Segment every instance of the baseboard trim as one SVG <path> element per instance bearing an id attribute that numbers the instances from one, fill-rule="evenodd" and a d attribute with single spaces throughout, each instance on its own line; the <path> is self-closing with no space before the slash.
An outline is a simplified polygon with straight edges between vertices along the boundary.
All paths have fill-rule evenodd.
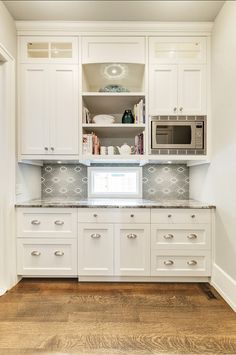
<path id="1" fill-rule="evenodd" d="M 4 288 L 0 288 L 0 296 L 3 296 L 7 291 L 8 290 Z"/>
<path id="2" fill-rule="evenodd" d="M 216 264 L 213 264 L 212 273 L 211 284 L 219 293 L 234 311 L 236 312 L 236 280 L 235 280 Z"/>

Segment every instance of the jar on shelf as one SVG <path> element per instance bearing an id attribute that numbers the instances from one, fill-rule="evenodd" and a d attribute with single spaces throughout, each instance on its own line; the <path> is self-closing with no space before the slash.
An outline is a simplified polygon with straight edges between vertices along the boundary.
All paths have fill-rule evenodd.
<path id="1" fill-rule="evenodd" d="M 125 124 L 133 124 L 134 122 L 134 117 L 131 110 L 125 110 L 123 115 L 122 118 L 122 123 Z"/>

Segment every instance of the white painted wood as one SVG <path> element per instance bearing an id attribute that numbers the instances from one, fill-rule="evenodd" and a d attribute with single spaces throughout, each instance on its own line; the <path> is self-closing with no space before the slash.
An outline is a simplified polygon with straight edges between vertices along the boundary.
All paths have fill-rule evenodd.
<path id="1" fill-rule="evenodd" d="M 206 87 L 207 89 L 206 80 L 206 65 L 188 65 L 179 65 L 178 72 L 178 113 L 185 115 L 207 115 L 206 101 L 207 103 Z"/>
<path id="2" fill-rule="evenodd" d="M 63 155 L 67 155 L 78 154 L 78 149 L 79 131 L 78 124 L 79 120 L 78 113 L 78 70 L 76 65 L 56 65 L 51 68 L 50 74 L 51 106 L 50 133 L 50 144 L 49 151 L 54 154 Z"/>
<path id="3" fill-rule="evenodd" d="M 177 83 L 177 73 L 178 73 L 176 65 L 157 65 L 153 66 L 150 66 L 149 71 L 149 113 L 152 115 L 163 115 L 176 114 L 178 105 L 177 100 L 178 100 L 177 93 L 178 86 Z"/>
<path id="4" fill-rule="evenodd" d="M 79 232 L 78 253 L 79 257 L 78 262 L 78 275 L 113 275 L 114 271 L 114 260 L 113 253 L 114 241 L 113 224 L 85 224 L 81 223 L 79 226 Z"/>
<path id="5" fill-rule="evenodd" d="M 150 223 L 150 209 L 144 208 L 86 208 L 86 209 L 82 208 L 78 210 L 78 219 L 79 223 L 117 223 L 121 224 L 134 223 Z"/>
<path id="6" fill-rule="evenodd" d="M 47 154 L 49 147 L 49 130 L 50 108 L 49 89 L 48 84 L 49 70 L 48 66 L 37 64 L 30 65 L 21 65 L 20 76 L 20 119 L 21 125 L 20 129 L 21 135 L 21 154 Z"/>
<path id="7" fill-rule="evenodd" d="M 160 282 L 164 283 L 175 282 L 183 282 L 187 283 L 189 282 L 193 283 L 200 282 L 210 282 L 210 277 L 206 276 L 164 276 L 166 277 L 160 276 L 79 276 L 78 281 L 81 282 L 135 282 Z"/>
<path id="8" fill-rule="evenodd" d="M 211 276 L 211 255 L 209 251 L 197 250 L 192 251 L 188 250 L 174 250 L 170 251 L 164 250 L 151 250 L 151 276 Z"/>
<path id="9" fill-rule="evenodd" d="M 72 63 L 78 63 L 78 41 L 76 37 L 59 37 L 57 36 L 53 37 L 46 35 L 42 36 L 26 36 L 20 37 L 20 57 L 19 59 L 20 63 Z M 40 47 L 36 49 L 28 50 L 28 46 L 31 42 L 33 44 L 31 45 L 43 43 L 46 44 L 40 50 Z M 68 44 L 72 49 L 60 49 L 64 44 Z M 59 48 L 55 49 L 57 44 L 59 44 Z"/>
<path id="10" fill-rule="evenodd" d="M 188 224 L 181 224 L 175 225 L 168 223 L 170 224 L 151 224 L 151 250 L 155 249 L 178 250 L 184 250 L 188 249 L 197 250 L 203 250 L 211 248 L 211 229 L 209 224 L 194 224 L 196 225 Z"/>
<path id="11" fill-rule="evenodd" d="M 77 213 L 76 209 L 71 209 L 67 208 L 63 209 L 59 208 L 17 208 L 17 238 L 26 237 L 30 238 L 34 237 L 49 238 L 77 238 Z"/>
<path id="12" fill-rule="evenodd" d="M 198 223 L 203 224 L 210 224 L 211 222 L 211 211 L 207 209 L 151 209 L 151 223 L 153 223 L 160 224 L 158 223 L 173 224 L 178 223 L 185 224 L 183 223 L 192 224 Z"/>
<path id="13" fill-rule="evenodd" d="M 51 276 L 73 276 L 77 275 L 77 243 L 76 239 L 47 239 L 19 238 L 17 241 L 17 271 L 19 275 L 26 276 L 46 276 L 44 275 Z"/>
<path id="14" fill-rule="evenodd" d="M 150 276 L 150 224 L 123 224 L 121 225 L 115 225 L 115 275 L 138 276 Z"/>
<path id="15" fill-rule="evenodd" d="M 132 63 L 145 63 L 145 37 L 126 37 L 108 36 L 106 37 L 84 37 L 82 40 L 82 63 L 107 63 L 111 62 Z"/>
<path id="16" fill-rule="evenodd" d="M 202 37 L 188 37 L 181 36 L 176 37 L 149 37 L 149 64 L 170 64 L 189 63 L 193 64 L 196 63 L 200 64 L 206 62 L 206 38 Z"/>

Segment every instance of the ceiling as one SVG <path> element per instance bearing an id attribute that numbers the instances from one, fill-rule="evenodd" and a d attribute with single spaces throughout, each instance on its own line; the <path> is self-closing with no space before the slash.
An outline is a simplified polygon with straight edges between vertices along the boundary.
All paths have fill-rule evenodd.
<path id="1" fill-rule="evenodd" d="M 225 1 L 207 1 L 203 0 L 193 1 L 189 0 L 181 1 L 168 1 L 164 0 L 160 1 L 148 1 L 122 0 L 118 1 L 112 0 L 92 0 L 82 1 L 78 0 L 70 1 L 58 1 L 54 0 L 50 1 L 43 0 L 39 1 L 35 0 L 26 1 L 18 0 L 5 0 L 4 3 L 15 20 L 47 20 L 70 21 L 167 21 L 213 21 L 223 5 Z"/>

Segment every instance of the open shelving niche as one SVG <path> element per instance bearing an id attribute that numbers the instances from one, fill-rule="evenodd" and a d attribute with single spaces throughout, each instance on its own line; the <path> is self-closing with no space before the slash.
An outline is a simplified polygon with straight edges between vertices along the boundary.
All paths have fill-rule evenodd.
<path id="1" fill-rule="evenodd" d="M 145 64 L 117 64 L 125 67 L 126 72 L 124 78 L 113 79 L 109 79 L 103 74 L 107 65 L 112 65 L 113 63 L 97 63 L 93 64 L 82 64 L 82 90 L 81 94 L 82 100 L 82 108 L 81 112 L 82 122 L 81 153 L 82 147 L 83 134 L 95 133 L 99 138 L 101 146 L 115 146 L 115 155 L 111 156 L 105 155 L 86 155 L 81 158 L 86 161 L 102 160 L 107 161 L 111 160 L 118 161 L 135 161 L 138 157 L 142 158 L 142 155 L 133 154 L 129 156 L 124 156 L 120 155 L 116 146 L 120 146 L 125 143 L 131 146 L 135 146 L 135 136 L 143 133 L 144 137 L 144 156 L 147 152 L 146 146 L 147 126 L 146 111 L 144 115 L 144 119 L 137 123 L 131 124 L 122 124 L 122 117 L 125 110 L 129 109 L 133 111 L 134 105 L 138 104 L 141 100 L 146 104 L 145 79 Z M 115 119 L 114 124 L 102 125 L 93 123 L 93 117 L 100 114 L 112 115 Z M 127 92 L 104 92 L 98 91 L 106 86 L 111 85 L 120 85 L 130 91 Z M 86 122 L 86 118 L 84 112 L 84 108 L 87 108 L 90 114 L 90 123 Z"/>

